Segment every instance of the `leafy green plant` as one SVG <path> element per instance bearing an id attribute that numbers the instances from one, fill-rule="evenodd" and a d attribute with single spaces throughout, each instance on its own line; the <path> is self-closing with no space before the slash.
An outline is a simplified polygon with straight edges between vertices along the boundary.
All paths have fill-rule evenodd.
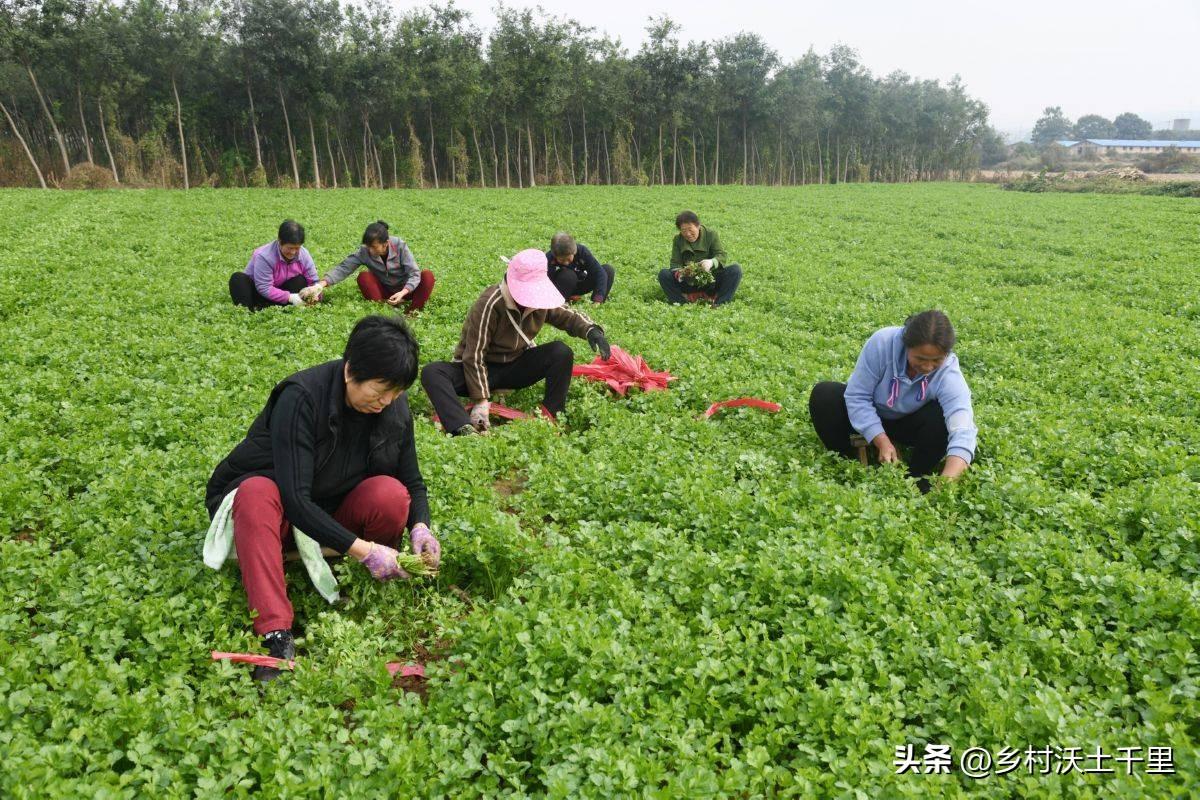
<path id="1" fill-rule="evenodd" d="M 704 289 L 714 285 L 715 279 L 711 271 L 702 269 L 697 263 L 687 262 L 679 273 L 683 283 L 687 286 L 694 289 Z"/>
<path id="2" fill-rule="evenodd" d="M 745 276 L 735 301 L 718 309 L 667 306 L 657 282 L 680 203 L 679 187 L 481 191 L 0 192 L 0 316 L 5 330 L 0 398 L 0 797 L 81 797 L 1193 797 L 1200 793 L 1200 548 L 1199 299 L 1193 200 L 1127 195 L 1004 192 L 987 185 L 846 185 L 696 190 L 695 210 L 716 227 Z M 363 224 L 383 217 L 437 276 L 436 294 L 412 324 L 424 362 L 450 357 L 469 306 L 504 270 L 492 254 L 517 252 L 567 228 L 618 272 L 608 303 L 586 308 L 618 346 L 679 377 L 667 391 L 616 398 L 605 387 L 574 380 L 559 427 L 518 420 L 485 437 L 451 438 L 436 431 L 420 387 L 408 391 L 442 562 L 438 576 L 379 584 L 352 558 L 334 564 L 343 600 L 331 607 L 313 591 L 299 563 L 286 571 L 299 634 L 296 671 L 259 688 L 243 666 L 212 663 L 211 649 L 260 653 L 236 566 L 214 572 L 200 564 L 203 484 L 285 374 L 338 356 L 355 320 L 384 308 L 362 301 L 352 280 L 327 290 L 327 304 L 249 314 L 231 306 L 226 281 L 286 216 L 301 220 L 321 270 L 359 245 Z M 923 308 L 942 307 L 954 322 L 981 432 L 979 457 L 962 481 L 923 497 L 900 471 L 827 454 L 810 426 L 806 399 L 816 381 L 846 379 L 867 336 Z M 1174 747 L 1175 775 L 1117 774 L 896 775 L 896 746 L 989 747 Z M 734 411 L 699 421 L 712 401 L 744 395 L 779 402 L 781 412 Z M 424 662 L 423 695 L 393 684 L 385 664 Z M 81 287 L 78 258 L 45 258 L 48 241 L 79 250 L 99 280 Z M 582 363 L 595 357 L 586 344 L 547 327 L 538 341 L 565 340 Z M 504 404 L 531 411 L 542 397 L 537 386 L 511 393 Z M 163 219 L 188 219 L 186 245 Z"/>

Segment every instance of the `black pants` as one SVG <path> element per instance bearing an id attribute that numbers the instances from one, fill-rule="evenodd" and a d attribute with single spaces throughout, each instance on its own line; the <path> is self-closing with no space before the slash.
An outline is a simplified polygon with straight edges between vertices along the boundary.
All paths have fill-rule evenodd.
<path id="1" fill-rule="evenodd" d="M 714 305 L 721 305 L 733 299 L 742 277 L 740 265 L 733 263 L 717 268 L 713 273 L 715 284 L 702 290 L 710 296 L 715 296 Z M 668 303 L 678 304 L 687 303 L 685 292 L 699 291 L 676 279 L 672 269 L 662 269 L 658 276 L 660 285 L 666 295 Z"/>
<path id="2" fill-rule="evenodd" d="M 543 406 L 552 414 L 557 415 L 564 409 L 571 378 L 574 356 L 570 347 L 560 340 L 532 347 L 511 363 L 487 363 L 488 384 L 491 389 L 518 389 L 530 386 L 545 379 Z M 426 364 L 421 373 L 421 382 L 446 432 L 452 433 L 471 422 L 459 399 L 469 395 L 462 362 L 439 361 Z"/>
<path id="3" fill-rule="evenodd" d="M 272 305 L 280 305 L 259 294 L 251 277 L 243 272 L 236 272 L 231 275 L 229 282 L 229 288 L 232 300 L 235 305 L 244 306 L 253 312 Z M 284 282 L 279 288 L 290 293 L 297 293 L 308 286 L 306 277 L 302 275 L 296 275 Z"/>
<path id="4" fill-rule="evenodd" d="M 945 456 L 948 443 L 948 432 L 945 424 L 943 410 L 935 399 L 911 414 L 894 420 L 881 419 L 886 433 L 893 443 L 908 446 L 911 450 L 908 466 L 908 473 L 917 479 L 922 492 L 929 490 L 929 482 L 923 477 L 933 473 Z M 850 443 L 850 437 L 856 433 L 850 422 L 845 402 L 846 384 L 838 382 L 823 382 L 816 385 L 810 395 L 809 405 L 810 415 L 816 432 L 826 448 L 851 459 L 858 455 Z"/>
<path id="5" fill-rule="evenodd" d="M 564 297 L 569 300 L 573 296 L 581 295 L 591 292 L 593 300 L 601 301 L 606 300 L 611 291 L 615 276 L 615 270 L 610 264 L 600 265 L 607 278 L 603 286 L 598 286 L 597 276 L 590 273 L 580 273 L 570 267 L 559 269 L 554 275 L 550 276 L 550 280 Z"/>

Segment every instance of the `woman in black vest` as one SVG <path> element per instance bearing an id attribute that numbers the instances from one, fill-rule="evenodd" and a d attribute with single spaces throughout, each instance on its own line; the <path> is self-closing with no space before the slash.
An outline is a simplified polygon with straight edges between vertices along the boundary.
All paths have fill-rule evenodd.
<path id="1" fill-rule="evenodd" d="M 360 321 L 352 331 L 343 358 L 297 372 L 278 384 L 242 442 L 217 466 L 207 486 L 206 505 L 212 517 L 231 492 L 234 541 L 251 612 L 256 614 L 254 628 L 273 657 L 294 658 L 293 616 L 284 581 L 283 551 L 292 544 L 292 525 L 321 545 L 355 557 L 379 580 L 410 577 L 397 565 L 398 547 L 407 528 L 413 552 L 438 562 L 441 547 L 431 531 L 426 488 L 418 464 L 410 412 L 404 393 L 417 377 L 418 344 L 402 320 L 373 315 Z M 278 670 L 258 666 L 254 677 L 269 681 L 278 675 Z"/>

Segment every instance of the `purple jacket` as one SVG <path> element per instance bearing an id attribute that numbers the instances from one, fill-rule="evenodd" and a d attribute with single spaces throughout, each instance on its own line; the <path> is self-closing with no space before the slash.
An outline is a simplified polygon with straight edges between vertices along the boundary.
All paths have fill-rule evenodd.
<path id="1" fill-rule="evenodd" d="M 251 277 L 258 293 L 273 303 L 284 304 L 289 303 L 289 293 L 279 287 L 288 280 L 298 275 L 305 275 L 308 285 L 316 283 L 318 279 L 315 264 L 309 252 L 302 245 L 296 259 L 289 262 L 282 257 L 277 239 L 258 248 L 254 252 L 244 272 Z"/>

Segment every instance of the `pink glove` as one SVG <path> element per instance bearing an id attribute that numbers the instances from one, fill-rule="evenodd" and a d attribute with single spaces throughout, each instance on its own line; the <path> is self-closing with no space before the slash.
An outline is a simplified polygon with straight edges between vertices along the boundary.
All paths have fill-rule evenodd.
<path id="1" fill-rule="evenodd" d="M 382 544 L 372 543 L 367 556 L 360 561 L 375 579 L 382 581 L 387 581 L 398 578 L 405 579 L 411 578 L 409 574 L 399 567 L 397 560 L 399 553 L 395 550 Z"/>
<path id="2" fill-rule="evenodd" d="M 435 568 L 440 562 L 440 543 L 425 524 L 418 524 L 412 530 L 410 536 L 413 553 L 422 557 L 427 553 L 431 554 Z"/>

